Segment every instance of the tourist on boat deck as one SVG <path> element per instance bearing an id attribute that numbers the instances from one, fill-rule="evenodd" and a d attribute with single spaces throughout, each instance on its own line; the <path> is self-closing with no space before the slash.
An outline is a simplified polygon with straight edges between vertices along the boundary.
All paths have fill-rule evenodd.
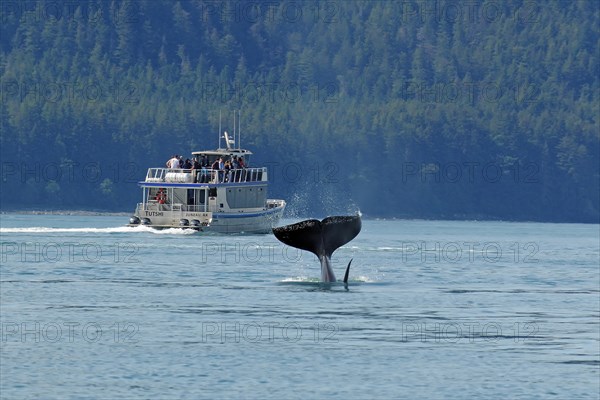
<path id="1" fill-rule="evenodd" d="M 225 165 L 224 161 L 222 157 L 219 157 L 219 182 L 223 182 L 224 180 L 224 173 Z"/>
<path id="2" fill-rule="evenodd" d="M 225 172 L 224 175 L 224 181 L 228 182 L 231 181 L 230 176 L 230 172 L 232 168 L 231 163 L 228 159 L 224 164 L 224 168 Z"/>
<path id="3" fill-rule="evenodd" d="M 216 172 L 217 182 L 221 182 L 222 173 L 221 171 L 223 170 L 224 166 L 222 159 L 223 158 L 218 158 L 211 166 L 212 170 L 218 172 Z"/>
<path id="4" fill-rule="evenodd" d="M 195 169 L 200 169 L 201 167 L 201 166 L 197 159 L 195 157 L 192 162 L 192 167 L 190 168 Z"/>
<path id="5" fill-rule="evenodd" d="M 180 168 L 180 166 L 179 159 L 177 155 L 173 155 L 171 159 L 168 160 L 166 164 L 167 168 L 176 169 Z"/>
<path id="6" fill-rule="evenodd" d="M 245 165 L 243 157 L 239 156 L 241 157 L 238 157 L 238 161 L 240 168 L 245 168 Z"/>
<path id="7" fill-rule="evenodd" d="M 187 158 L 183 166 L 184 169 L 192 169 L 193 167 L 193 165 L 190 159 L 188 158 Z"/>
<path id="8" fill-rule="evenodd" d="M 238 157 L 234 155 L 233 157 L 232 164 L 232 168 L 235 169 L 240 169 L 240 165 L 238 159 Z"/>

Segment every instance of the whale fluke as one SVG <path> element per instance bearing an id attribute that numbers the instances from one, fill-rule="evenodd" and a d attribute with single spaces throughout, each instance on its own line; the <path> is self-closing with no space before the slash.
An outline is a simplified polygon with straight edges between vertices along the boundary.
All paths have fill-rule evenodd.
<path id="1" fill-rule="evenodd" d="M 314 253 L 319 259 L 321 263 L 321 277 L 323 282 L 337 282 L 331 266 L 330 259 L 334 251 L 356 237 L 360 231 L 362 225 L 360 215 L 355 216 L 336 216 L 328 217 L 320 221 L 313 219 L 273 229 L 273 232 L 277 239 L 290 246 Z M 346 274 L 345 280 L 346 282 L 350 264 L 349 262 Z"/>

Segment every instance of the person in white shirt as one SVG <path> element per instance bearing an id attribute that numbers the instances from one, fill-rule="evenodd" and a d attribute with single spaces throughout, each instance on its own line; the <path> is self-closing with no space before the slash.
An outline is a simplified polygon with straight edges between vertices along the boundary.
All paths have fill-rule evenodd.
<path id="1" fill-rule="evenodd" d="M 168 168 L 175 169 L 179 169 L 180 167 L 180 162 L 177 155 L 174 156 L 169 160 L 167 164 Z"/>

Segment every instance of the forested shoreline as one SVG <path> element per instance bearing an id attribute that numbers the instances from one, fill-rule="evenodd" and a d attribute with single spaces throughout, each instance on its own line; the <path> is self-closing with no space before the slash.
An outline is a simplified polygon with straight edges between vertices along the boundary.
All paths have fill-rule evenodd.
<path id="1" fill-rule="evenodd" d="M 220 110 L 224 129 L 233 132 L 232 110 L 241 110 L 242 146 L 254 152 L 253 165 L 267 165 L 272 182 L 269 196 L 288 200 L 290 215 L 320 215 L 361 210 L 366 216 L 392 218 L 495 219 L 525 221 L 598 222 L 600 217 L 600 34 L 600 6 L 595 1 L 338 1 L 316 2 L 282 1 L 124 1 L 95 0 L 79 2 L 3 1 L 0 56 L 2 189 L 0 193 L 1 210 L 30 209 L 83 209 L 113 211 L 132 211 L 141 194 L 136 185 L 149 167 L 162 166 L 171 155 L 217 147 Z"/>

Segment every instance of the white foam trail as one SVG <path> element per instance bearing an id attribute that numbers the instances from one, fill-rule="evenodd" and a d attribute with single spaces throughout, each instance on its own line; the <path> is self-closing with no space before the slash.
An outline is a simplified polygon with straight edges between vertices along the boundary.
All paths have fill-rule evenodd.
<path id="1" fill-rule="evenodd" d="M 362 275 L 358 275 L 360 276 L 352 277 L 348 280 L 351 282 L 359 282 L 372 283 L 377 282 L 376 280 L 372 279 L 369 277 Z"/>
<path id="2" fill-rule="evenodd" d="M 320 282 L 319 278 L 298 276 L 296 277 L 290 277 L 282 279 L 281 282 L 290 283 L 288 282 L 295 283 L 293 282 L 302 283 L 308 282 L 311 283 L 318 283 Z M 361 276 L 351 277 L 348 282 L 357 282 L 372 283 L 377 281 L 370 278 L 366 276 L 360 275 Z M 342 283 L 339 280 L 338 283 Z"/>
<path id="3" fill-rule="evenodd" d="M 296 277 L 291 277 L 285 278 L 280 282 L 319 282 L 319 279 L 317 278 L 305 277 L 300 276 Z"/>
<path id="4" fill-rule="evenodd" d="M 90 227 L 78 228 L 63 228 L 41 227 L 31 227 L 9 228 L 0 228 L 0 234 L 13 233 L 48 234 L 51 233 L 141 233 L 148 233 L 164 235 L 188 235 L 196 233 L 197 231 L 190 229 L 169 228 L 167 229 L 159 230 L 149 227 L 140 225 L 136 227 L 131 227 L 123 226 L 119 227 L 97 228 Z"/>
<path id="5" fill-rule="evenodd" d="M 145 232 L 149 232 L 154 234 L 163 235 L 192 235 L 198 232 L 198 231 L 191 229 L 170 228 L 166 229 L 159 230 L 147 227 L 141 227 L 141 228 L 148 229 L 143 231 Z M 140 227 L 135 227 L 131 229 L 136 229 L 140 228 Z"/>

